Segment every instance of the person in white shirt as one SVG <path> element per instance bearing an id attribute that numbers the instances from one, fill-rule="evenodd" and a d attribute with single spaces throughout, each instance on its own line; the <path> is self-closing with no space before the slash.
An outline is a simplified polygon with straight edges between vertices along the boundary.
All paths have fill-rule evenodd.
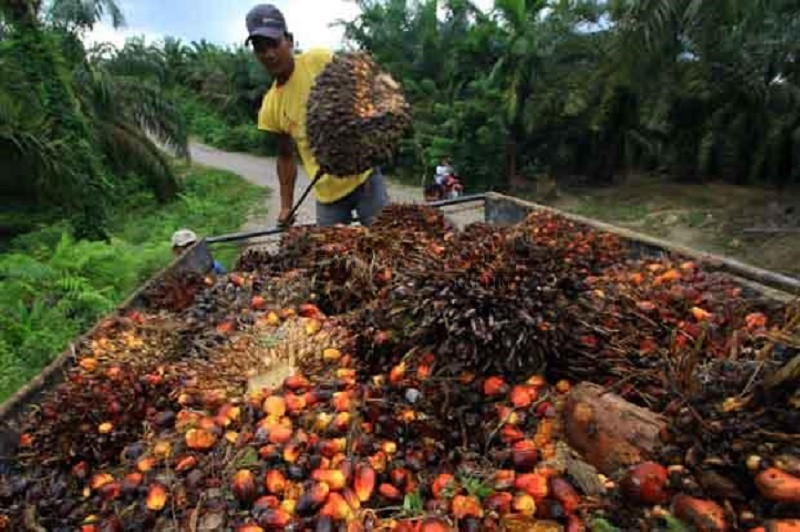
<path id="1" fill-rule="evenodd" d="M 447 177 L 453 174 L 453 169 L 450 163 L 448 158 L 441 158 L 440 165 L 436 167 L 435 182 L 440 187 L 444 187 L 446 183 Z"/>

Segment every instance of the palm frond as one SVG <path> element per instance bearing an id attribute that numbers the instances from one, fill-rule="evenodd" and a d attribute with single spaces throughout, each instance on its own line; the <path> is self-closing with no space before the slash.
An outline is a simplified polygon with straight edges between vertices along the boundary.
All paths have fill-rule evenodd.
<path id="1" fill-rule="evenodd" d="M 92 29 L 95 24 L 107 16 L 115 29 L 124 26 L 125 20 L 123 13 L 115 0 L 51 0 L 47 16 L 52 22 L 82 29 Z"/>

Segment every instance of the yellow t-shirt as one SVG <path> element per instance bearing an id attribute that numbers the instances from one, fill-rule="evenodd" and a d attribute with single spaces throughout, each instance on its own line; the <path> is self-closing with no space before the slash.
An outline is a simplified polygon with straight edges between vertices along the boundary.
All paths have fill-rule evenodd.
<path id="1" fill-rule="evenodd" d="M 293 138 L 307 173 L 312 179 L 320 167 L 312 154 L 306 130 L 306 115 L 308 98 L 316 77 L 333 58 L 333 52 L 323 49 L 312 49 L 295 57 L 295 69 L 288 81 L 282 86 L 273 85 L 264 97 L 258 119 L 258 129 L 276 133 L 288 134 Z M 332 203 L 348 195 L 369 177 L 371 170 L 359 175 L 333 178 L 325 174 L 315 186 L 316 198 L 322 203 Z"/>

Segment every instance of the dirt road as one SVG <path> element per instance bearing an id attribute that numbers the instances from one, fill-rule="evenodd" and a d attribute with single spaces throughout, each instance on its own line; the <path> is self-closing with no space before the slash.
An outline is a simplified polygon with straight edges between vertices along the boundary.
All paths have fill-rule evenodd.
<path id="1" fill-rule="evenodd" d="M 256 216 L 250 219 L 243 229 L 248 230 L 275 226 L 280 205 L 278 179 L 275 158 L 257 156 L 248 154 L 226 152 L 193 141 L 190 145 L 192 160 L 203 165 L 223 169 L 236 173 L 254 184 L 270 188 L 274 192 L 270 195 L 267 216 Z M 413 203 L 422 201 L 422 194 L 420 189 L 395 183 L 389 182 L 389 192 L 391 200 L 396 203 Z M 459 225 L 461 225 L 482 219 L 482 211 L 473 207 L 469 208 L 462 207 L 448 211 L 448 216 Z M 315 202 L 311 195 L 298 210 L 298 223 L 313 223 L 315 219 Z M 309 178 L 300 164 L 294 199 L 298 199 L 309 182 Z"/>

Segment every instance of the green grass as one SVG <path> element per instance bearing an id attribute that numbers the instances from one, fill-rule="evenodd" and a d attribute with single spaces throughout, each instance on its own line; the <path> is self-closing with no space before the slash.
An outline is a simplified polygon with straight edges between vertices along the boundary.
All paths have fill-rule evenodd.
<path id="1" fill-rule="evenodd" d="M 76 241 L 67 223 L 51 224 L 17 237 L 8 244 L 0 258 L 0 401 L 5 400 L 59 354 L 74 338 L 122 301 L 139 285 L 172 260 L 169 238 L 178 228 L 190 228 L 202 236 L 236 231 L 243 225 L 249 213 L 258 207 L 265 208 L 268 191 L 250 184 L 234 174 L 217 170 L 179 165 L 178 170 L 185 178 L 185 189 L 178 200 L 168 204 L 159 204 L 133 179 L 118 195 L 124 199 L 116 208 L 110 229 L 112 236 L 110 242 Z M 234 245 L 214 250 L 217 259 L 230 266 L 239 250 Z"/>
<path id="2" fill-rule="evenodd" d="M 223 150 L 237 152 L 247 152 L 262 155 L 274 156 L 277 152 L 276 140 L 273 135 L 257 130 L 255 117 L 243 123 L 231 123 L 225 119 L 209 105 L 205 103 L 186 91 L 178 91 L 175 95 L 183 115 L 187 120 L 190 134 L 204 143 Z"/>

